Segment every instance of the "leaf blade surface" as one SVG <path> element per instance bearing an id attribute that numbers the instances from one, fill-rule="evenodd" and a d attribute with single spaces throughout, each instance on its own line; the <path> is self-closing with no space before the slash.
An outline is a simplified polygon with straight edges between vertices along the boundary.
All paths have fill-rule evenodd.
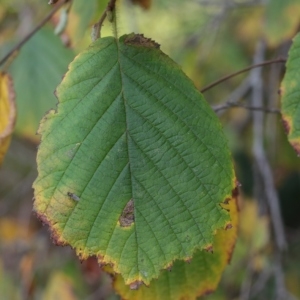
<path id="1" fill-rule="evenodd" d="M 121 273 L 127 284 L 139 281 L 149 284 L 152 278 L 157 278 L 161 270 L 171 265 L 175 259 L 187 259 L 193 256 L 194 250 L 211 246 L 216 230 L 225 226 L 231 217 L 219 204 L 230 198 L 235 185 L 234 174 L 226 140 L 222 132 L 219 121 L 191 82 L 174 62 L 158 49 L 155 43 L 141 36 L 132 34 L 118 39 L 110 37 L 99 40 L 76 58 L 57 90 L 59 102 L 57 114 L 53 110 L 41 122 L 40 130 L 42 141 L 38 155 L 39 176 L 35 182 L 35 209 L 40 217 L 51 226 L 55 242 L 72 245 L 83 258 L 96 254 L 100 262 L 112 264 L 115 272 Z M 133 201 L 132 213 L 135 220 L 128 226 L 122 226 L 120 220 L 126 218 L 125 208 Z M 69 198 L 69 193 L 75 194 L 79 201 Z"/>

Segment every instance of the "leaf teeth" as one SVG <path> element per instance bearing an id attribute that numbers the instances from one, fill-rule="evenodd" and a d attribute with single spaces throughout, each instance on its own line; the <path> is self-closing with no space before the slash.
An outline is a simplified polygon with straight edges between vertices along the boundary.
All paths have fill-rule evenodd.
<path id="1" fill-rule="evenodd" d="M 207 246 L 203 249 L 208 252 L 213 253 L 213 245 L 211 244 Z"/>
<path id="2" fill-rule="evenodd" d="M 192 258 L 188 258 L 184 260 L 187 264 L 190 264 L 192 260 Z"/>

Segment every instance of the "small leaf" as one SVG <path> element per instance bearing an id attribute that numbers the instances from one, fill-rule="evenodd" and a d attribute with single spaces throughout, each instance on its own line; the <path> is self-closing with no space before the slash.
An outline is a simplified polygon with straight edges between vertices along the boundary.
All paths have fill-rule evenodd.
<path id="1" fill-rule="evenodd" d="M 15 94 L 13 89 L 12 82 L 11 78 L 6 74 L 0 72 L 0 165 L 2 164 L 4 157 L 5 153 L 6 153 L 10 143 L 12 133 L 14 128 L 16 116 L 15 101 Z"/>
<path id="2" fill-rule="evenodd" d="M 286 72 L 283 80 L 281 85 L 280 92 L 282 96 L 281 102 L 282 110 L 282 117 L 284 126 L 290 143 L 293 147 L 299 156 L 300 156 L 300 93 L 300 75 L 299 71 L 300 65 L 300 33 L 294 39 L 293 44 L 289 52 L 288 60 L 286 64 Z"/>
<path id="3" fill-rule="evenodd" d="M 42 121 L 39 132 L 43 135 L 37 158 L 39 175 L 34 184 L 35 194 L 34 208 L 42 220 L 50 225 L 54 240 L 59 244 L 70 244 L 83 259 L 95 254 L 100 262 L 113 265 L 114 272 L 122 274 L 127 285 L 142 282 L 149 284 L 152 279 L 158 277 L 161 269 L 171 266 L 176 259 L 189 260 L 197 249 L 203 249 L 212 244 L 216 230 L 225 226 L 230 220 L 229 213 L 219 205 L 232 197 L 232 191 L 235 187 L 235 178 L 231 158 L 219 120 L 192 83 L 175 63 L 159 49 L 158 44 L 140 35 L 124 35 L 118 40 L 112 37 L 99 39 L 75 59 L 57 91 L 59 102 L 57 112 L 51 110 Z M 81 201 L 71 200 L 67 192 L 75 193 Z M 120 219 L 126 219 L 126 226 L 122 226 Z"/>
<path id="4" fill-rule="evenodd" d="M 129 287 L 124 284 L 123 278 L 119 275 L 115 276 L 114 281 L 114 289 L 121 295 L 122 299 L 131 300 L 137 300 L 141 299 L 146 300 L 158 300 L 162 299 L 167 300 L 177 300 L 184 299 L 189 300 L 194 299 L 198 296 L 204 295 L 213 292 L 216 288 L 220 280 L 221 275 L 231 258 L 237 235 L 238 215 L 236 198 L 225 206 L 230 210 L 231 221 L 230 225 L 233 226 L 229 229 L 218 229 L 213 242 L 213 253 L 198 249 L 190 263 L 183 261 L 176 261 L 171 270 L 164 270 L 158 279 L 152 281 L 149 287 L 143 285 L 139 287 L 138 291 L 132 291 Z"/>

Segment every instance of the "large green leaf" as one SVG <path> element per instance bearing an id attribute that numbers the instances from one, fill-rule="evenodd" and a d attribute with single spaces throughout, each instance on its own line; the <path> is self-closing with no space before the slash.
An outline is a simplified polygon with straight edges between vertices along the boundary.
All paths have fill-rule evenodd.
<path id="1" fill-rule="evenodd" d="M 300 65 L 300 33 L 294 39 L 293 44 L 289 52 L 289 56 L 286 65 L 286 72 L 284 78 L 282 82 L 280 91 L 282 96 L 281 102 L 282 110 L 282 115 L 284 126 L 288 135 L 289 141 L 299 156 L 300 154 L 300 75 L 299 71 Z"/>
<path id="2" fill-rule="evenodd" d="M 34 207 L 39 217 L 50 225 L 54 240 L 60 244 L 70 244 L 82 258 L 97 254 L 99 261 L 113 265 L 114 271 L 123 275 L 126 284 L 135 284 L 141 281 L 148 285 L 152 278 L 158 277 L 161 269 L 169 267 L 175 259 L 190 259 L 196 249 L 210 248 L 217 229 L 225 227 L 231 216 L 219 205 L 231 198 L 235 183 L 233 167 L 226 140 L 217 117 L 191 82 L 176 64 L 161 51 L 156 43 L 139 35 L 123 35 L 119 40 L 109 37 L 98 40 L 76 58 L 57 90 L 59 101 L 57 112 L 52 111 L 42 120 L 39 131 L 42 135 L 42 141 L 38 153 L 38 177 L 34 183 L 35 195 Z"/>
<path id="3" fill-rule="evenodd" d="M 72 51 L 64 47 L 59 37 L 55 36 L 52 29 L 48 28 L 43 28 L 23 46 L 18 56 L 14 61 L 10 69 L 14 81 L 16 92 L 17 109 L 18 115 L 16 127 L 17 133 L 25 135 L 35 139 L 39 122 L 45 112 L 55 105 L 56 99 L 53 92 L 60 81 L 74 55 Z"/>

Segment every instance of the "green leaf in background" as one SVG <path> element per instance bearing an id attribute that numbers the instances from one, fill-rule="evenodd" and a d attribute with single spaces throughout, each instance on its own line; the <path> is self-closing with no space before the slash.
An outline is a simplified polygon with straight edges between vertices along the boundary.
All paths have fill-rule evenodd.
<path id="1" fill-rule="evenodd" d="M 74 0 L 68 21 L 67 33 L 70 35 L 72 41 L 72 45 L 79 49 L 82 49 L 82 44 L 82 40 L 86 32 L 87 31 L 91 32 L 91 28 L 89 26 L 95 13 L 99 5 L 99 0 L 92 0 L 88 1 L 82 0 Z M 100 1 L 104 4 L 100 5 L 103 6 L 107 4 L 105 1 Z"/>
<path id="2" fill-rule="evenodd" d="M 214 235 L 219 228 L 224 228 L 230 221 L 230 215 L 220 204 L 228 202 L 235 187 L 235 178 L 231 158 L 219 120 L 192 83 L 175 63 L 161 51 L 156 43 L 140 35 L 124 35 L 118 40 L 112 37 L 99 39 L 75 59 L 57 90 L 59 102 L 57 110 L 49 112 L 41 123 L 39 132 L 43 135 L 37 158 L 39 175 L 34 184 L 35 194 L 34 208 L 40 218 L 50 225 L 54 240 L 59 244 L 70 244 L 83 259 L 95 254 L 100 262 L 111 264 L 115 272 L 123 276 L 125 284 L 135 286 L 142 282 L 149 284 L 152 279 L 158 277 L 161 270 L 170 267 L 176 259 L 189 260 L 197 249 L 208 249 L 212 246 Z"/>
<path id="3" fill-rule="evenodd" d="M 290 39 L 296 32 L 299 25 L 300 11 L 300 4 L 299 0 L 271 0 L 266 7 L 266 11 L 264 24 L 263 28 L 268 44 L 272 47 L 276 47 L 285 40 Z"/>
<path id="4" fill-rule="evenodd" d="M 300 33 L 293 39 L 293 44 L 289 52 L 288 60 L 286 64 L 286 72 L 283 80 L 281 86 L 280 90 L 282 97 L 281 101 L 282 113 L 282 117 L 285 129 L 288 135 L 288 139 L 290 143 L 296 151 L 299 156 L 300 154 L 300 75 L 299 71 L 300 65 Z"/>
<path id="5" fill-rule="evenodd" d="M 37 139 L 36 133 L 38 128 L 39 121 L 46 111 L 53 107 L 56 103 L 56 99 L 54 95 L 54 91 L 57 85 L 60 81 L 74 55 L 72 51 L 64 47 L 59 37 L 55 36 L 53 31 L 49 28 L 42 29 L 26 43 L 13 63 L 10 69 L 11 74 L 13 78 L 16 92 L 17 112 L 17 116 L 16 133 L 24 135 L 33 139 Z"/>

